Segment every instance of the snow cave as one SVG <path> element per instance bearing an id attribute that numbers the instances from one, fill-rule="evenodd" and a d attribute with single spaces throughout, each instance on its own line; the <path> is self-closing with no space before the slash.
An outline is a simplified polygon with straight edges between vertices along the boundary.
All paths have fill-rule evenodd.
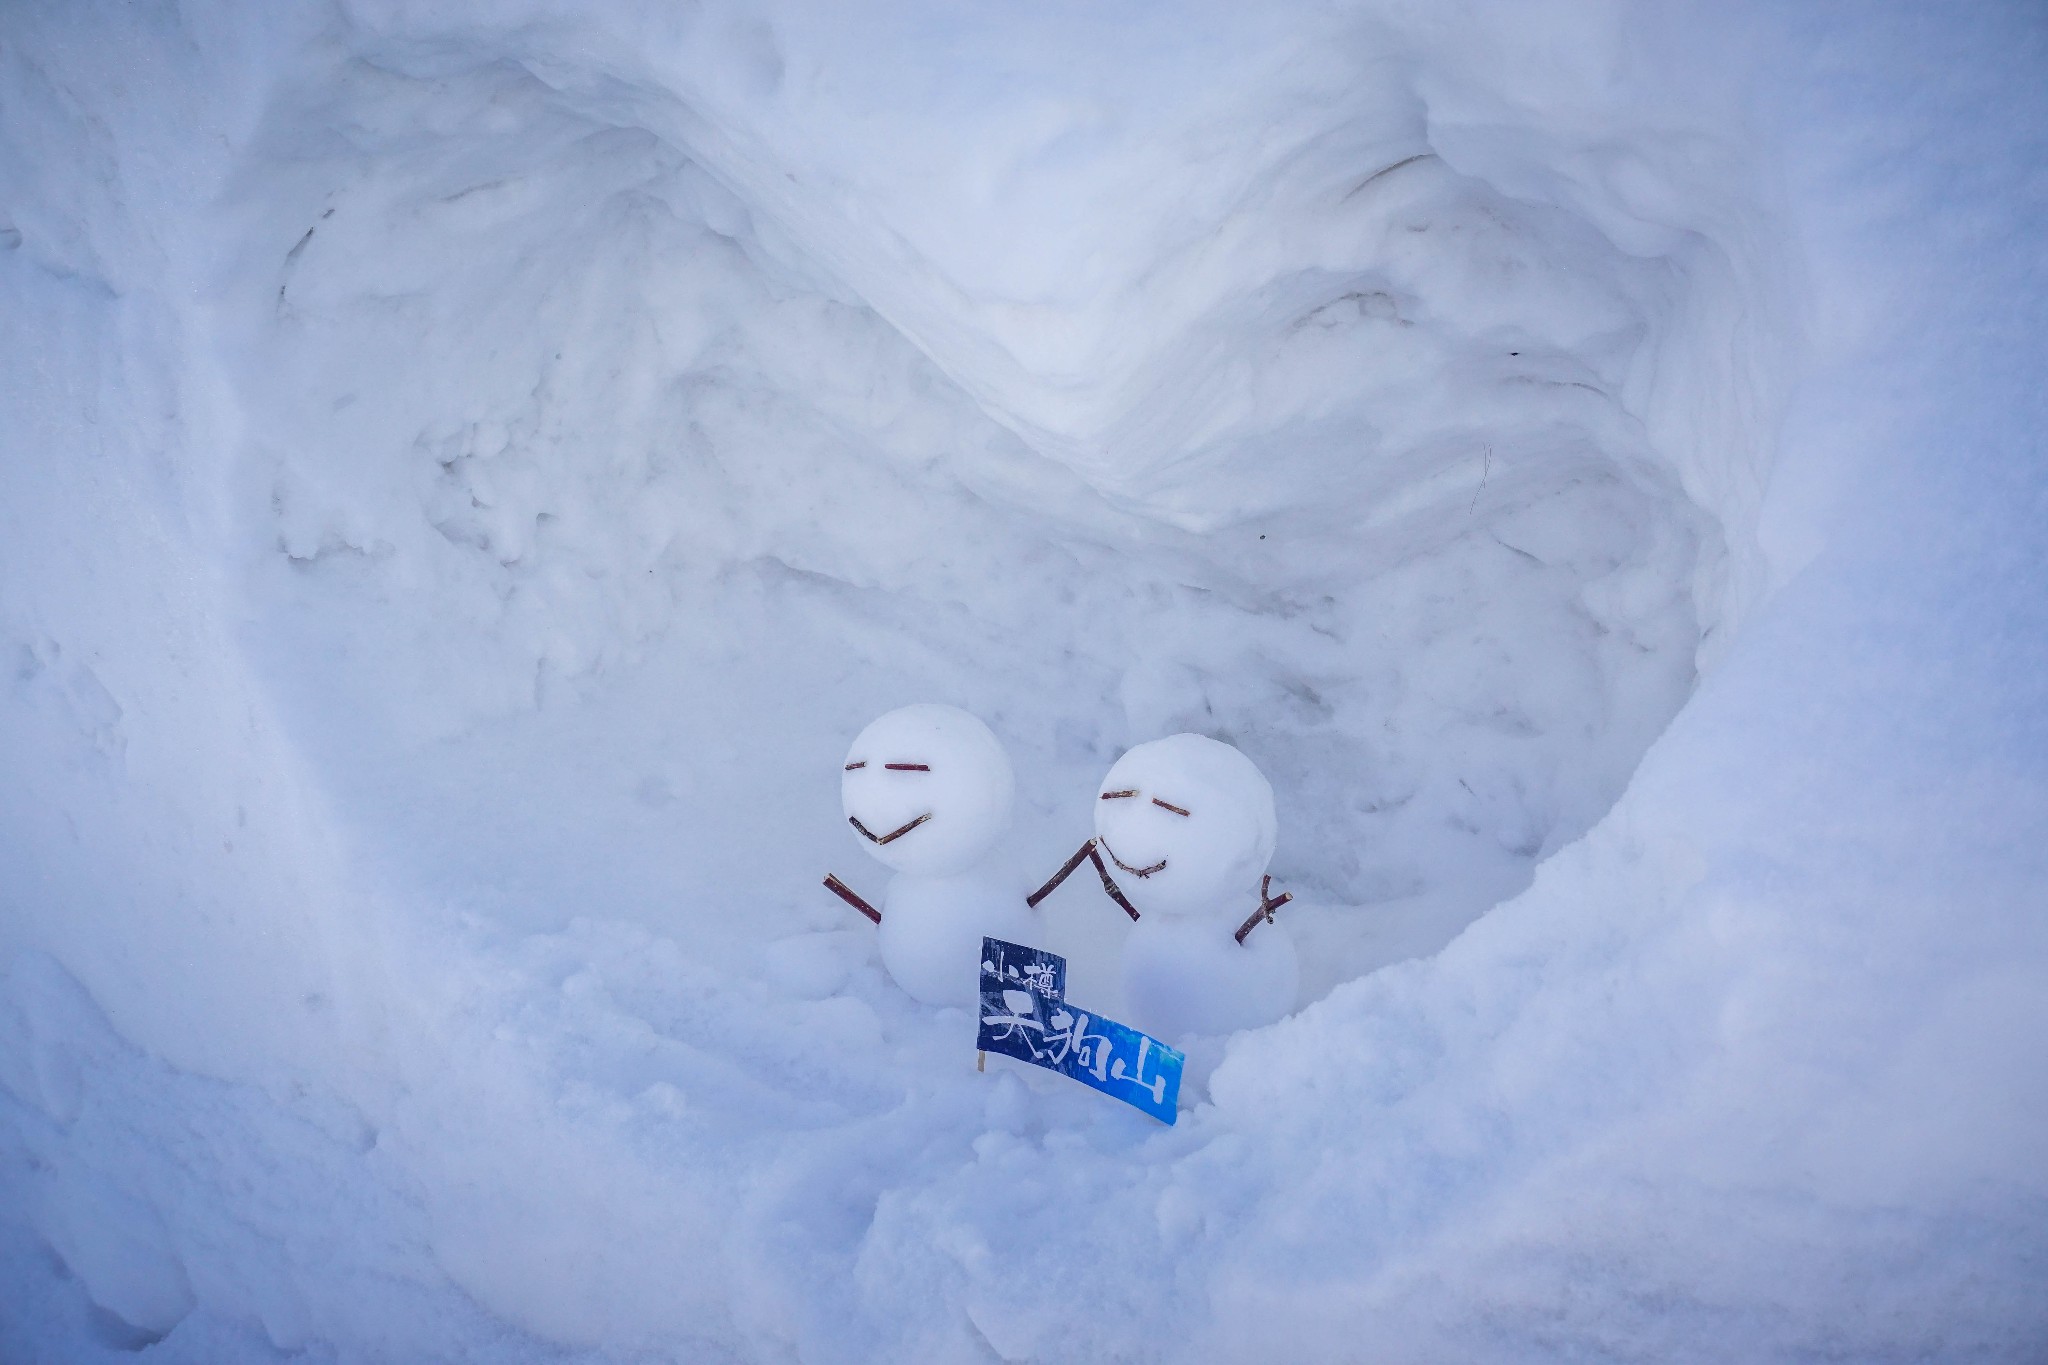
<path id="1" fill-rule="evenodd" d="M 12 1360 L 645 1361 L 2024 1359 L 2044 1342 L 2048 1118 L 2044 663 L 2039 222 L 2048 28 L 2019 4 L 1945 21 L 1907 6 L 1527 3 L 1158 6 L 341 0 L 314 8 L 195 2 L 14 6 L 0 33 L 0 647 L 10 659 L 0 743 L 0 1355 Z M 960 1013 L 907 996 L 880 966 L 874 929 L 817 883 L 883 884 L 840 811 L 841 754 L 875 716 L 931 700 L 985 720 L 1016 769 L 1006 858 L 1039 881 L 1089 835 L 1102 774 L 1130 747 L 1183 731 L 1228 741 L 1270 779 L 1300 990 L 1288 1016 L 1205 1053 L 1172 1129 L 1084 1092 L 976 1070 Z M 1115 1013 L 1126 921 L 1083 872 L 1042 909 L 1074 994 Z"/>

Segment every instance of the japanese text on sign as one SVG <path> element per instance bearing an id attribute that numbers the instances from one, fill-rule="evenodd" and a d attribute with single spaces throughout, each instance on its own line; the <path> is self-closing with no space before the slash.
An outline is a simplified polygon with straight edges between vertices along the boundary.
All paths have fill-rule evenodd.
<path id="1" fill-rule="evenodd" d="M 1077 1008 L 1064 1001 L 1065 959 L 1058 955 L 987 937 L 983 942 L 980 989 L 981 1005 L 977 1047 L 1052 1070 L 1132 1105 L 1171 1125 L 1176 1120 L 1178 1091 L 1184 1059 L 1179 1051 L 1124 1025 Z"/>

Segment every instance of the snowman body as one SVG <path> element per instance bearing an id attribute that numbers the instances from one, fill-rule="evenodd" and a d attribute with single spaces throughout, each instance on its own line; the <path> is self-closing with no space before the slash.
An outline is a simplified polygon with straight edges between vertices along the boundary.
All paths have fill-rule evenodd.
<path id="1" fill-rule="evenodd" d="M 1195 1036 L 1219 1036 L 1273 1022 L 1292 1011 L 1300 980 L 1296 947 L 1281 924 L 1263 925 L 1241 944 L 1234 937 L 1236 922 L 1212 917 L 1174 917 L 1147 914 L 1129 933 L 1121 959 L 1121 982 L 1130 1023 L 1148 1033 L 1170 1041 Z"/>
<path id="2" fill-rule="evenodd" d="M 1014 881 L 986 868 L 975 868 L 958 875 L 942 876 L 903 872 L 896 874 L 886 890 L 878 939 L 881 957 L 892 978 L 912 997 L 932 1005 L 970 1005 L 978 998 L 979 970 L 984 935 L 1029 945 L 1034 935 L 1034 919 Z"/>
<path id="3" fill-rule="evenodd" d="M 975 716 L 947 705 L 918 704 L 887 713 L 861 732 L 848 752 L 842 772 L 842 805 L 850 825 L 873 856 L 896 872 L 884 894 L 878 940 L 884 967 L 904 991 L 927 1004 L 969 1006 L 977 1000 L 982 937 L 1029 943 L 1036 921 L 1018 886 L 997 867 L 993 854 L 1007 826 L 1014 795 L 1014 773 L 999 740 Z"/>
<path id="4" fill-rule="evenodd" d="M 1276 821 L 1271 787 L 1248 758 L 1231 746 L 1202 736 L 1183 733 L 1133 748 L 1108 772 L 1096 801 L 1097 847 L 1113 867 L 1117 883 L 1142 913 L 1125 943 L 1120 964 L 1126 1012 L 1132 1025 L 1170 1041 L 1196 1036 L 1216 1036 L 1273 1022 L 1292 1010 L 1299 987 L 1299 963 L 1293 941 L 1281 923 L 1263 924 L 1239 943 L 1235 932 L 1259 901 L 1259 887 L 1275 845 Z"/>

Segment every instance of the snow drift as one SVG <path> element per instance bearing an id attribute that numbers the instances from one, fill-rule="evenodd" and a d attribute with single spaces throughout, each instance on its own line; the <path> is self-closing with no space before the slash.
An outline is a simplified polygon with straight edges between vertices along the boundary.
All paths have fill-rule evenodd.
<path id="1" fill-rule="evenodd" d="M 864 8 L 353 3 L 292 16 L 227 5 L 16 9 L 0 29 L 1 644 L 11 656 L 0 816 L 0 1222 L 11 1357 L 922 1360 L 2025 1356 L 2043 1341 L 2043 773 L 2038 221 L 2043 33 L 2033 16 L 1715 15 L 1673 6 Z M 965 1016 L 914 1005 L 880 973 L 871 932 L 815 883 L 864 871 L 833 802 L 846 740 L 886 708 L 933 698 L 983 715 L 1017 760 L 1016 869 L 1047 874 L 1088 830 L 1095 784 L 1125 746 L 1190 728 L 1236 743 L 1274 780 L 1305 1007 L 1191 1067 L 1196 1105 L 1174 1130 L 967 1059 Z M 1073 886 L 1047 905 L 1076 992 L 1114 1010 L 1121 916 Z"/>

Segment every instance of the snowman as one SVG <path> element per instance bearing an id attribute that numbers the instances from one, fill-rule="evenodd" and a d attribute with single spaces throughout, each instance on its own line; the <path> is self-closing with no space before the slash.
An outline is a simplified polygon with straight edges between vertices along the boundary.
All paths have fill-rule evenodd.
<path id="1" fill-rule="evenodd" d="M 991 855 L 1008 825 L 1015 789 L 1013 768 L 999 740 L 978 718 L 953 706 L 919 703 L 892 711 L 870 723 L 853 742 L 842 768 L 842 807 L 850 825 L 873 856 L 894 871 L 879 911 L 833 875 L 824 884 L 877 924 L 881 957 L 892 978 L 910 995 L 928 1004 L 970 1006 L 977 1001 L 983 936 L 1027 944 L 1035 934 L 1035 919 L 1015 885 L 992 865 Z"/>
<path id="2" fill-rule="evenodd" d="M 1095 802 L 1095 836 L 1030 903 L 1034 905 L 1085 857 L 1093 861 L 1108 893 L 1136 920 L 1122 952 L 1121 972 L 1126 1011 L 1133 1026 L 1168 1040 L 1220 1035 L 1272 1022 L 1292 1010 L 1299 983 L 1298 959 L 1292 939 L 1271 914 L 1291 896 L 1269 897 L 1266 870 L 1275 847 L 1276 819 L 1272 788 L 1253 763 L 1235 747 L 1199 735 L 1183 733 L 1133 747 L 1109 770 Z M 1244 907 L 1255 894 L 1258 908 L 1245 918 Z"/>

